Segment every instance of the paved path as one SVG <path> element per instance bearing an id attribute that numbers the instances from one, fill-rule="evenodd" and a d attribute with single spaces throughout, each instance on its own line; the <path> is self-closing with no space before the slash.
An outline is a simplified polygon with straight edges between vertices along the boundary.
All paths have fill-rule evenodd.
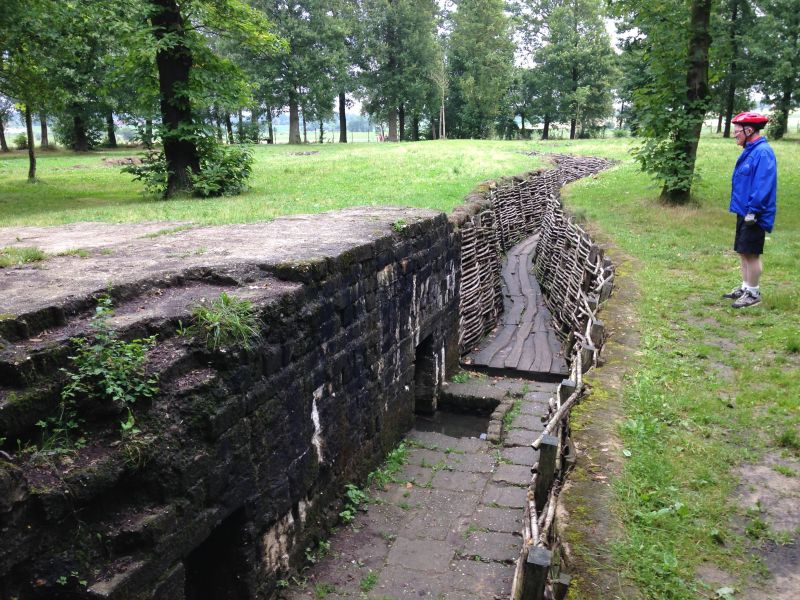
<path id="1" fill-rule="evenodd" d="M 539 285 L 532 273 L 532 260 L 538 237 L 534 236 L 521 242 L 509 250 L 502 272 L 504 303 L 504 311 L 494 332 L 485 338 L 479 347 L 467 356 L 464 362 L 469 368 L 485 371 L 491 374 L 558 382 L 568 376 L 568 367 L 561 348 L 561 344 L 551 326 L 551 314 L 547 308 Z"/>
<path id="2" fill-rule="evenodd" d="M 519 411 L 499 446 L 477 438 L 456 438 L 433 432 L 412 430 L 407 437 L 408 461 L 394 482 L 382 489 L 370 491 L 371 502 L 367 512 L 359 515 L 352 525 L 342 527 L 331 539 L 327 554 L 303 574 L 302 585 L 294 584 L 281 595 L 288 600 L 319 598 L 366 598 L 374 600 L 428 599 L 451 600 L 508 599 L 521 542 L 522 512 L 536 454 L 530 445 L 542 428 L 541 417 L 546 412 L 547 400 L 555 394 L 556 384 L 504 379 L 494 380 L 482 378 L 467 383 L 480 395 L 482 388 L 487 396 L 507 394 L 514 398 Z"/>

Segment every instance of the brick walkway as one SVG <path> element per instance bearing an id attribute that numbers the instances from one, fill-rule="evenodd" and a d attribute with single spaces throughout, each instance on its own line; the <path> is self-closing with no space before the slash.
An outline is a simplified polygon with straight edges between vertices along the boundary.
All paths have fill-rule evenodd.
<path id="1" fill-rule="evenodd" d="M 437 433 L 412 430 L 407 437 L 408 461 L 393 483 L 382 490 L 370 490 L 371 502 L 367 513 L 360 513 L 352 525 L 344 526 L 330 539 L 328 552 L 281 594 L 286 600 L 360 598 L 387 600 L 430 598 L 445 600 L 508 599 L 521 542 L 522 510 L 536 455 L 530 444 L 542 428 L 541 418 L 546 412 L 547 400 L 555 393 L 556 384 L 504 379 L 494 380 L 478 378 L 459 386 L 472 395 L 506 396 L 518 402 L 519 412 L 499 445 L 475 438 L 456 438 Z"/>

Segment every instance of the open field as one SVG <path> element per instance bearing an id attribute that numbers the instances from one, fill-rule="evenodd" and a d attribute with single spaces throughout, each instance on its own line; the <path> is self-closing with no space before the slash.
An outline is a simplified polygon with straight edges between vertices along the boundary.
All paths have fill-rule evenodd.
<path id="1" fill-rule="evenodd" d="M 22 152 L 0 156 L 0 225 L 23 224 L 45 225 L 87 220 L 121 222 L 155 220 L 190 220 L 202 223 L 231 223 L 263 220 L 286 214 L 319 212 L 349 206 L 391 204 L 450 210 L 480 181 L 504 175 L 519 173 L 539 166 L 538 160 L 523 154 L 531 145 L 524 142 L 499 142 L 449 141 L 394 144 L 259 145 L 253 148 L 256 159 L 250 191 L 240 196 L 208 200 L 193 199 L 165 201 L 141 195 L 141 185 L 131 181 L 131 176 L 120 172 L 120 166 L 106 166 L 102 160 L 136 155 L 136 151 L 95 152 L 84 155 L 60 152 L 43 154 L 38 162 L 39 184 L 26 184 L 27 156 Z"/>
<path id="2" fill-rule="evenodd" d="M 103 166 L 101 158 L 131 155 L 131 150 L 78 156 L 64 153 L 47 154 L 39 161 L 41 184 L 25 184 L 26 156 L 0 156 L 0 224 L 53 224 L 84 220 L 125 222 L 168 219 L 215 223 L 247 222 L 287 214 L 369 204 L 401 204 L 450 210 L 478 181 L 531 169 L 539 164 L 521 151 L 565 152 L 614 157 L 624 162 L 610 172 L 573 184 L 563 193 L 567 206 L 636 266 L 622 275 L 638 287 L 640 300 L 634 310 L 642 336 L 636 359 L 628 364 L 622 400 L 625 414 L 618 431 L 624 446 L 622 475 L 614 482 L 614 511 L 624 525 L 624 534 L 604 561 L 606 568 L 619 569 L 649 598 L 776 597 L 759 590 L 771 559 L 760 559 L 760 551 L 797 545 L 800 524 L 776 514 L 776 505 L 797 516 L 798 497 L 766 498 L 758 505 L 752 494 L 764 486 L 752 478 L 754 464 L 788 490 L 796 490 L 800 475 L 800 323 L 800 143 L 792 139 L 773 144 L 780 164 L 777 226 L 766 243 L 762 304 L 738 313 L 719 297 L 740 282 L 737 258 L 731 249 L 734 218 L 727 211 L 731 170 L 739 151 L 733 142 L 710 135 L 701 142 L 696 203 L 686 207 L 666 207 L 655 201 L 659 191 L 628 157 L 631 139 L 537 142 L 490 142 L 460 141 L 389 144 L 262 146 L 256 148 L 255 176 L 250 193 L 234 198 L 164 201 L 141 196 L 138 186 L 116 168 Z M 738 590 L 724 597 L 716 590 Z M 615 393 L 595 388 L 594 393 Z"/>

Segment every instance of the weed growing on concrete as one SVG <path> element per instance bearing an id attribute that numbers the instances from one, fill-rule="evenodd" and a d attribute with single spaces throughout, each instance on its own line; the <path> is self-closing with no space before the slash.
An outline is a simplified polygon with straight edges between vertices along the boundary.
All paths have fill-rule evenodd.
<path id="1" fill-rule="evenodd" d="M 258 317 L 251 302 L 247 300 L 241 300 L 222 292 L 218 298 L 208 303 L 203 301 L 192 310 L 193 324 L 189 329 L 192 334 L 202 339 L 207 346 L 213 350 L 234 346 L 250 348 L 260 339 L 259 322 Z"/>
<path id="2" fill-rule="evenodd" d="M 40 249 L 35 247 L 15 247 L 4 247 L 0 249 L 0 268 L 31 263 L 40 262 L 46 258 L 46 253 Z"/>
<path id="3" fill-rule="evenodd" d="M 399 233 L 400 232 L 407 226 L 407 224 L 406 220 L 401 218 L 392 223 L 392 227 L 395 231 Z"/>
<path id="4" fill-rule="evenodd" d="M 42 451 L 57 452 L 83 447 L 85 439 L 81 434 L 83 418 L 79 413 L 78 400 L 84 403 L 93 401 L 101 405 L 110 403 L 115 411 L 128 412 L 128 418 L 121 423 L 123 434 L 132 430 L 134 421 L 131 408 L 137 400 L 154 396 L 158 391 L 156 375 L 145 373 L 146 352 L 155 344 L 155 336 L 128 341 L 120 340 L 108 321 L 113 314 L 112 301 L 108 296 L 99 299 L 91 326 L 94 332 L 93 339 L 75 337 L 76 353 L 70 357 L 73 369 L 61 369 L 68 381 L 62 390 L 58 414 L 36 423 L 43 431 Z"/>
<path id="5" fill-rule="evenodd" d="M 354 520 L 359 510 L 366 511 L 365 507 L 369 500 L 367 493 L 353 484 L 347 484 L 345 495 L 346 499 L 344 509 L 338 514 L 343 522 L 349 524 Z"/>
<path id="6" fill-rule="evenodd" d="M 367 478 L 368 484 L 382 488 L 390 483 L 395 482 L 395 476 L 402 468 L 406 463 L 408 459 L 408 451 L 405 443 L 401 442 L 397 447 L 388 454 L 384 463 L 378 468 L 369 474 Z"/>
<path id="7" fill-rule="evenodd" d="M 511 427 L 514 421 L 520 412 L 521 406 L 521 402 L 519 399 L 515 399 L 510 409 L 504 414 L 503 419 L 503 428 L 506 432 Z"/>
<path id="8" fill-rule="evenodd" d="M 80 248 L 75 249 L 71 249 L 56 253 L 56 256 L 77 256 L 81 258 L 86 258 L 90 256 L 90 251 Z"/>
<path id="9" fill-rule="evenodd" d="M 453 375 L 451 378 L 451 382 L 460 384 L 467 383 L 471 376 L 467 373 L 462 371 Z"/>

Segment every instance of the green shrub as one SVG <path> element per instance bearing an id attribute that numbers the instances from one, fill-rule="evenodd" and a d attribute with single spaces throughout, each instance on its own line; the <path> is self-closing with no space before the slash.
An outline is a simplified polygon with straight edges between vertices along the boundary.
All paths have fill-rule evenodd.
<path id="1" fill-rule="evenodd" d="M 200 161 L 201 169 L 200 173 L 192 177 L 195 196 L 208 197 L 227 195 L 236 195 L 246 190 L 248 180 L 252 173 L 253 158 L 252 153 L 248 148 L 240 146 L 223 146 L 214 142 L 202 152 Z"/>
<path id="2" fill-rule="evenodd" d="M 215 350 L 226 347 L 235 346 L 250 348 L 260 337 L 258 318 L 250 301 L 238 299 L 222 292 L 218 298 L 207 304 L 204 302 L 194 308 L 192 313 L 193 323 L 185 332 L 201 338 L 208 347 Z"/>
<path id="3" fill-rule="evenodd" d="M 211 197 L 238 194 L 245 190 L 252 172 L 253 158 L 252 153 L 249 149 L 239 146 L 222 146 L 211 138 L 201 138 L 197 148 L 200 156 L 200 173 L 192 175 L 193 195 L 200 197 Z M 164 196 L 167 188 L 167 164 L 163 151 L 150 150 L 145 156 L 140 165 L 131 165 L 124 167 L 121 171 L 133 174 L 135 181 L 143 181 L 146 192 Z"/>
<path id="4" fill-rule="evenodd" d="M 23 132 L 19 132 L 13 139 L 13 145 L 19 150 L 26 150 L 28 147 L 28 141 L 27 134 Z"/>
<path id="5" fill-rule="evenodd" d="M 71 113 L 64 113 L 55 117 L 53 124 L 53 132 L 57 141 L 67 149 L 77 150 L 77 142 L 75 126 L 75 115 Z M 84 129 L 88 150 L 99 148 L 105 132 L 105 124 L 102 118 L 95 114 L 89 113 L 81 113 L 80 115 L 84 124 Z"/>

